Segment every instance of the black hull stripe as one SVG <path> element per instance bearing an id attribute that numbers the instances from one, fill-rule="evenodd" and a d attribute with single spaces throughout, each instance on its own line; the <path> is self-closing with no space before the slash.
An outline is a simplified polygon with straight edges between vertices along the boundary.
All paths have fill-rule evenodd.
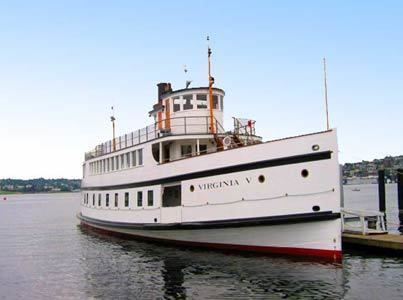
<path id="1" fill-rule="evenodd" d="M 81 190 L 110 190 L 134 188 L 140 187 L 157 185 L 170 183 L 206 177 L 226 174 L 243 171 L 272 167 L 294 164 L 308 162 L 323 160 L 331 158 L 331 151 L 324 151 L 322 152 L 312 153 L 294 156 L 286 157 L 255 162 L 225 167 L 217 169 L 213 169 L 191 173 L 180 175 L 145 181 L 125 184 L 107 186 L 89 187 L 82 187 Z"/>
<path id="2" fill-rule="evenodd" d="M 274 216 L 266 217 L 252 218 L 236 219 L 216 221 L 195 222 L 183 223 L 160 224 L 156 223 L 129 223 L 105 221 L 86 217 L 79 213 L 78 218 L 85 223 L 113 228 L 143 230 L 187 230 L 228 228 L 249 227 L 253 226 L 272 225 L 294 224 L 298 223 L 313 222 L 340 219 L 340 213 L 334 213 L 331 211 L 325 211 L 323 212 L 310 213 L 287 215 Z"/>

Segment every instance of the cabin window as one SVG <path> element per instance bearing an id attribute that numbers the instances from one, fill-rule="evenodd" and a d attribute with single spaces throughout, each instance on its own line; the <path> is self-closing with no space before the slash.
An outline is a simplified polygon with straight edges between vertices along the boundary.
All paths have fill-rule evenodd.
<path id="1" fill-rule="evenodd" d="M 119 156 L 115 156 L 116 168 L 116 170 L 119 170 Z"/>
<path id="2" fill-rule="evenodd" d="M 143 151 L 144 150 L 140 149 L 138 151 L 138 163 L 139 165 L 143 165 Z"/>
<path id="3" fill-rule="evenodd" d="M 207 107 L 207 94 L 198 94 L 196 95 L 197 105 L 197 109 L 206 109 Z"/>
<path id="4" fill-rule="evenodd" d="M 220 109 L 223 110 L 224 110 L 223 97 L 224 96 L 219 96 L 220 102 Z"/>
<path id="5" fill-rule="evenodd" d="M 115 207 L 118 207 L 118 193 L 115 193 L 115 197 L 114 202 Z"/>
<path id="6" fill-rule="evenodd" d="M 193 96 L 192 94 L 190 95 L 185 95 L 183 96 L 184 102 L 183 108 L 184 110 L 188 110 L 193 109 L 193 105 L 192 100 L 193 100 Z"/>
<path id="7" fill-rule="evenodd" d="M 217 95 L 213 95 L 213 107 L 214 109 L 218 109 L 218 96 Z"/>
<path id="8" fill-rule="evenodd" d="M 174 97 L 173 100 L 173 111 L 175 112 L 180 111 L 181 107 L 181 102 L 182 102 L 180 98 L 178 97 Z"/>
<path id="9" fill-rule="evenodd" d="M 169 207 L 180 206 L 181 204 L 181 185 L 175 185 L 177 186 L 172 186 L 164 187 L 162 201 L 162 206 L 165 207 Z"/>
<path id="10" fill-rule="evenodd" d="M 91 205 L 95 206 L 95 194 L 91 195 L 93 196 L 93 204 Z"/>
<path id="11" fill-rule="evenodd" d="M 127 153 L 126 154 L 126 166 L 128 169 L 131 165 L 130 159 L 131 157 L 129 152 Z"/>
<path id="12" fill-rule="evenodd" d="M 125 168 L 124 155 L 123 153 L 121 156 L 120 154 L 121 164 L 121 169 L 124 169 Z"/>
<path id="13" fill-rule="evenodd" d="M 125 207 L 128 207 L 129 205 L 129 193 L 127 192 L 125 192 Z"/>
<path id="14" fill-rule="evenodd" d="M 149 206 L 153 206 L 153 191 L 151 190 L 149 190 L 147 194 L 148 207 Z"/>
<path id="15" fill-rule="evenodd" d="M 131 160 L 131 165 L 132 167 L 136 166 L 136 151 L 132 151 L 131 154 L 132 159 Z"/>
<path id="16" fill-rule="evenodd" d="M 109 194 L 106 194 L 106 207 L 109 207 Z"/>
<path id="17" fill-rule="evenodd" d="M 190 145 L 182 145 L 181 148 L 181 157 L 190 157 L 192 154 L 192 146 Z"/>
<path id="18" fill-rule="evenodd" d="M 200 144 L 199 147 L 200 154 L 206 154 L 207 152 L 207 145 L 205 144 Z"/>
<path id="19" fill-rule="evenodd" d="M 111 171 L 114 171 L 115 170 L 114 157 L 112 157 L 110 158 L 111 164 Z"/>
<path id="20" fill-rule="evenodd" d="M 100 208 L 101 204 L 101 194 L 98 194 L 98 205 Z"/>
<path id="21" fill-rule="evenodd" d="M 142 204 L 143 196 L 142 191 L 138 191 L 137 194 L 137 205 L 138 207 L 142 207 L 144 205 Z"/>

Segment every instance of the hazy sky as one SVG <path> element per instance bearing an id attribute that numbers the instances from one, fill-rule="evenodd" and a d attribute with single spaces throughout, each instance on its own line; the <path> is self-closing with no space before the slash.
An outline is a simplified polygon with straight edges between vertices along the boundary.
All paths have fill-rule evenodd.
<path id="1" fill-rule="evenodd" d="M 257 133 L 266 140 L 323 130 L 326 125 L 324 112 L 322 58 L 327 57 L 330 125 L 337 128 L 341 163 L 350 162 L 403 154 L 403 1 L 94 1 L 10 1 L 0 1 L 0 178 L 64 177 L 80 178 L 84 152 L 111 138 L 110 105 L 116 107 L 117 133 L 123 134 L 152 123 L 147 114 L 156 100 L 158 82 L 172 82 L 174 89 L 184 88 L 183 64 L 187 65 L 194 86 L 206 85 L 206 34 L 211 35 L 213 55 L 213 75 L 217 86 L 226 90 L 225 106 L 226 126 L 230 130 L 232 116 L 256 119 Z"/>

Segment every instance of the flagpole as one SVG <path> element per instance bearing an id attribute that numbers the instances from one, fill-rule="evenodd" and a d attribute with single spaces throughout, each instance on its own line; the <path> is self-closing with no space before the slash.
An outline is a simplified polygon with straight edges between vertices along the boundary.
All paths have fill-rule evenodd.
<path id="1" fill-rule="evenodd" d="M 212 134 L 215 134 L 214 126 L 214 122 L 213 101 L 213 97 L 212 86 L 214 82 L 214 78 L 211 75 L 211 62 L 210 57 L 212 52 L 209 45 L 209 36 L 207 36 L 208 48 L 208 74 L 209 90 L 209 94 L 210 114 L 210 129 Z"/>
<path id="2" fill-rule="evenodd" d="M 323 58 L 324 74 L 324 79 L 325 97 L 326 115 L 327 126 L 327 130 L 331 129 L 330 128 L 329 123 L 328 106 L 328 99 L 327 84 L 327 80 L 326 63 L 326 58 Z"/>

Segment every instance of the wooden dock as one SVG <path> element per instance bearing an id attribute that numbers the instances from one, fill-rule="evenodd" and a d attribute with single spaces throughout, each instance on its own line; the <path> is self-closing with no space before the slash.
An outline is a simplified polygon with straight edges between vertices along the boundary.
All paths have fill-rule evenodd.
<path id="1" fill-rule="evenodd" d="M 390 234 L 386 229 L 384 212 L 374 211 L 365 211 L 349 210 L 344 208 L 341 210 L 342 228 L 342 239 L 343 249 L 349 249 L 359 248 L 364 249 L 368 252 L 376 252 L 386 254 L 403 255 L 403 235 L 395 234 Z"/>
<path id="2" fill-rule="evenodd" d="M 349 248 L 365 248 L 368 250 L 373 250 L 377 252 L 383 252 L 385 253 L 392 252 L 395 254 L 399 254 L 403 255 L 403 235 L 392 234 L 370 235 L 363 235 L 347 233 L 343 233 L 342 238 L 343 246 L 347 246 Z"/>

